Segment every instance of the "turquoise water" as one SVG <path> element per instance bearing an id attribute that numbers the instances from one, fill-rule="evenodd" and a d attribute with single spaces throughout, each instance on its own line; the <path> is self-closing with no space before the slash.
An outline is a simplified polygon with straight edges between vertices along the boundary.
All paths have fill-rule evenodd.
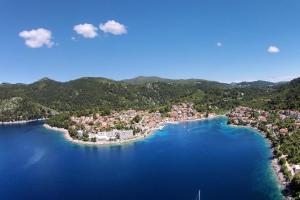
<path id="1" fill-rule="evenodd" d="M 258 134 L 253 130 L 245 128 L 234 128 L 226 125 L 227 118 L 219 118 L 212 120 L 180 123 L 176 125 L 168 125 L 162 130 L 144 140 L 125 145 L 105 146 L 90 146 L 74 144 L 66 141 L 61 133 L 44 129 L 41 124 L 35 123 L 23 125 L 0 126 L 0 200 L 29 199 L 98 199 L 159 200 L 177 199 L 184 200 L 195 199 L 197 192 L 201 190 L 201 200 L 224 199 L 270 199 L 274 200 L 281 199 L 280 190 L 270 166 L 270 159 L 271 155 L 268 143 Z"/>

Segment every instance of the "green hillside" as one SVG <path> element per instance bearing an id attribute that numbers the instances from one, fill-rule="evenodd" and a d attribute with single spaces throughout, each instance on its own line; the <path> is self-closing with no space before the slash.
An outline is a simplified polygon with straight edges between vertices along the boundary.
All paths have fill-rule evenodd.
<path id="1" fill-rule="evenodd" d="M 287 83 L 278 85 L 263 81 L 251 82 L 243 82 L 239 84 L 229 84 L 199 79 L 185 79 L 175 80 L 156 77 L 139 77 L 122 81 L 115 81 L 110 79 L 86 77 L 66 82 L 60 82 L 45 78 L 31 84 L 0 84 L 0 93 L 1 109 L 0 111 L 1 121 L 7 120 L 40 117 L 42 116 L 47 117 L 55 112 L 47 112 L 50 110 L 60 112 L 76 112 L 81 114 L 113 110 L 130 109 L 151 109 L 182 101 L 190 101 L 195 103 L 198 110 L 203 111 L 213 110 L 217 112 L 229 110 L 239 105 L 243 105 L 258 108 L 274 108 L 278 109 L 283 108 L 299 109 L 300 80 L 299 78 Z M 13 105 L 17 105 L 10 111 L 5 110 L 8 102 L 12 102 Z M 18 99 L 17 104 L 15 97 Z"/>
<path id="2" fill-rule="evenodd" d="M 37 103 L 35 103 L 29 100 L 26 100 L 20 97 L 14 97 L 10 99 L 0 100 L 0 121 L 11 121 L 30 120 L 35 119 L 46 118 L 55 115 L 57 112 L 53 110 L 41 105 Z"/>
<path id="3" fill-rule="evenodd" d="M 275 109 L 281 108 L 286 109 L 291 109 L 300 110 L 300 78 L 297 78 L 286 84 L 281 85 L 277 88 L 275 92 L 273 92 L 272 99 L 270 102 L 270 108 Z"/>

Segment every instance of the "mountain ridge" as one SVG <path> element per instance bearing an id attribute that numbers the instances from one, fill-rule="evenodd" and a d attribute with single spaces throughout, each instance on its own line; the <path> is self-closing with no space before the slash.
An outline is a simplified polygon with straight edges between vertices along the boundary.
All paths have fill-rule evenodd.
<path id="1" fill-rule="evenodd" d="M 135 84 L 139 84 L 157 82 L 173 82 L 180 81 L 185 82 L 191 81 L 189 82 L 196 81 L 204 81 L 213 82 L 230 85 L 234 85 L 244 83 L 242 84 L 263 82 L 273 84 L 277 84 L 291 82 L 289 81 L 285 81 L 275 82 L 263 80 L 249 81 L 234 82 L 228 83 L 223 82 L 214 80 L 203 79 L 199 78 L 181 78 L 175 79 L 167 78 L 156 76 L 137 76 L 132 78 L 117 80 L 109 78 L 103 77 L 97 77 L 88 76 L 84 77 L 81 77 L 64 81 L 59 81 L 48 77 L 44 77 L 35 81 L 31 83 L 14 83 L 4 82 L 0 83 L 0 85 L 28 85 L 33 84 L 39 82 L 51 82 L 66 83 L 82 79 L 95 79 L 111 81 L 118 82 L 122 82 Z"/>

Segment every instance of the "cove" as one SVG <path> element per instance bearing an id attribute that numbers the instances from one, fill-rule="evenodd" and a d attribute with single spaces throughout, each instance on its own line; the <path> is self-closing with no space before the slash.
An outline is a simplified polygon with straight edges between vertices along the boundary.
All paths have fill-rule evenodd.
<path id="1" fill-rule="evenodd" d="M 141 141 L 122 145 L 96 146 L 78 145 L 65 140 L 62 133 L 44 129 L 41 123 L 32 123 L 24 125 L 18 125 L 0 126 L 0 200 L 29 199 L 88 199 L 115 200 L 119 199 L 138 200 L 162 200 L 173 199 L 184 200 L 195 199 L 198 191 L 201 190 L 201 200 L 227 199 L 238 199 L 245 200 L 262 199 L 273 200 L 282 199 L 280 187 L 270 165 L 271 154 L 269 145 L 264 138 L 253 129 L 232 127 L 227 125 L 227 118 L 221 117 L 216 119 L 181 123 L 168 125 L 151 136 Z"/>

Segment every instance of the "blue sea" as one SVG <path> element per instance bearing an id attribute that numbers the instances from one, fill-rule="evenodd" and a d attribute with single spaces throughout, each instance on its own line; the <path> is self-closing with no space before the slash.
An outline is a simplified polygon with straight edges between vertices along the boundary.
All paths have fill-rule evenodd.
<path id="1" fill-rule="evenodd" d="M 62 133 L 44 129 L 41 123 L 34 123 L 23 125 L 0 126 L 0 200 L 9 200 L 36 199 L 41 200 L 92 199 L 107 200 L 194 200 L 200 190 L 201 200 L 273 200 L 282 199 L 281 189 L 278 185 L 270 164 L 271 154 L 269 144 L 254 130 L 246 128 L 235 128 L 227 125 L 227 118 L 218 118 L 211 120 L 188 122 L 169 125 L 144 140 L 124 145 L 100 146 L 90 146 L 71 143 L 65 140 Z"/>

